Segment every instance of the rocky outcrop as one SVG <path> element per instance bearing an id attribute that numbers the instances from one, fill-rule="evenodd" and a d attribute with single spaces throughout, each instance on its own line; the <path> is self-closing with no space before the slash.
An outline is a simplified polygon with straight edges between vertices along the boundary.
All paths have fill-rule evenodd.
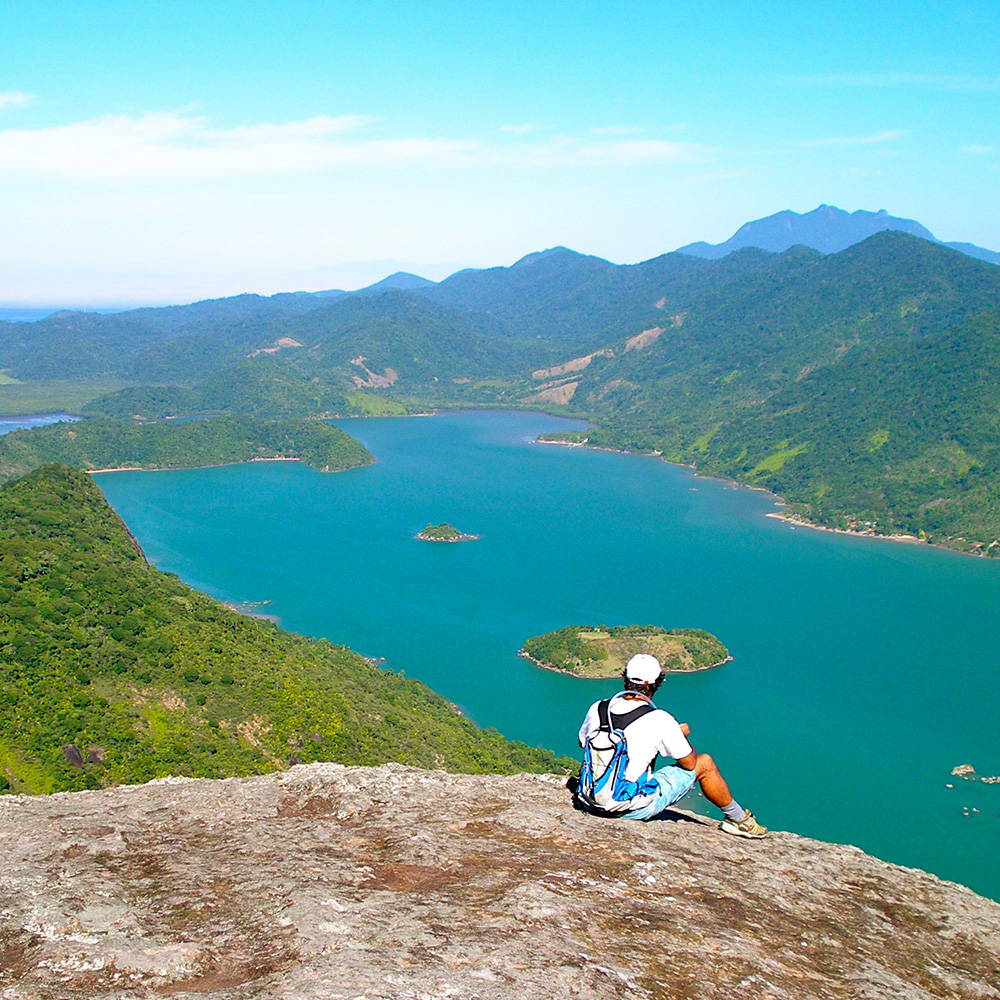
<path id="1" fill-rule="evenodd" d="M 0 797 L 0 997 L 21 1000 L 207 996 L 229 998 L 590 998 L 1000 998 L 1000 905 L 927 874 L 882 863 L 851 847 L 827 845 L 782 832 L 761 843 L 726 837 L 707 819 L 677 811 L 669 820 L 643 824 L 599 819 L 573 810 L 561 779 L 551 776 L 459 776 L 389 765 L 370 769 L 315 763 L 270 776 L 224 781 L 168 779 L 147 785 L 36 798 Z"/>

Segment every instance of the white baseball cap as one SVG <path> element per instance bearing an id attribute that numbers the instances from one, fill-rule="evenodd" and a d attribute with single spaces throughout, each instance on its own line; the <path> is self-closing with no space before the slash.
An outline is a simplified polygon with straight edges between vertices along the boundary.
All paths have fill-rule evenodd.
<path id="1" fill-rule="evenodd" d="M 629 660 L 625 670 L 626 678 L 630 681 L 641 683 L 655 683 L 661 675 L 661 668 L 657 659 L 649 654 L 641 653 L 635 655 Z"/>

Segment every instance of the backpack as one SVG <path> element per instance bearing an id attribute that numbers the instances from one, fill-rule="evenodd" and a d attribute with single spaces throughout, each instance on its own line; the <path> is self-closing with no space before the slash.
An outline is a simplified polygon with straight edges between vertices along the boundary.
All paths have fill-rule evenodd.
<path id="1" fill-rule="evenodd" d="M 648 702 L 626 714 L 617 716 L 615 722 L 611 722 L 608 699 L 598 703 L 599 730 L 587 739 L 576 796 L 589 808 L 608 813 L 618 813 L 641 807 L 647 803 L 641 800 L 655 791 L 658 786 L 647 775 L 637 782 L 626 781 L 624 776 L 629 762 L 627 746 L 624 730 L 632 723 L 655 709 Z"/>

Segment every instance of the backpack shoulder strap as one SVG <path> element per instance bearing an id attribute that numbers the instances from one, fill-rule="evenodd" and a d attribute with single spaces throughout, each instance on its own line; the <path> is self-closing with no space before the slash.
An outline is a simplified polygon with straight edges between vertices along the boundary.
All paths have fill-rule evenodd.
<path id="1" fill-rule="evenodd" d="M 644 703 L 631 711 L 620 715 L 616 715 L 616 728 L 623 730 L 631 724 L 648 713 L 656 710 L 650 703 Z"/>
<path id="2" fill-rule="evenodd" d="M 603 730 L 610 730 L 611 726 L 610 722 L 609 711 L 610 699 L 599 701 L 598 705 L 599 727 Z"/>

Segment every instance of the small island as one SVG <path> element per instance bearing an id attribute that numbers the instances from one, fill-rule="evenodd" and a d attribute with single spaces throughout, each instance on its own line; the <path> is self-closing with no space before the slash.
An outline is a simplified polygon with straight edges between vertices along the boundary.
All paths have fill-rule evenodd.
<path id="1" fill-rule="evenodd" d="M 444 523 L 436 525 L 429 524 L 414 537 L 420 540 L 435 542 L 445 542 L 449 543 L 473 540 L 477 540 L 480 536 L 461 532 L 449 523 Z"/>
<path id="2" fill-rule="evenodd" d="M 700 629 L 667 629 L 652 625 L 600 626 L 569 626 L 526 640 L 519 654 L 541 667 L 585 678 L 607 678 L 619 676 L 630 658 L 637 653 L 649 653 L 657 658 L 667 673 L 695 672 L 722 665 L 732 659 L 726 647 L 710 632 Z"/>

